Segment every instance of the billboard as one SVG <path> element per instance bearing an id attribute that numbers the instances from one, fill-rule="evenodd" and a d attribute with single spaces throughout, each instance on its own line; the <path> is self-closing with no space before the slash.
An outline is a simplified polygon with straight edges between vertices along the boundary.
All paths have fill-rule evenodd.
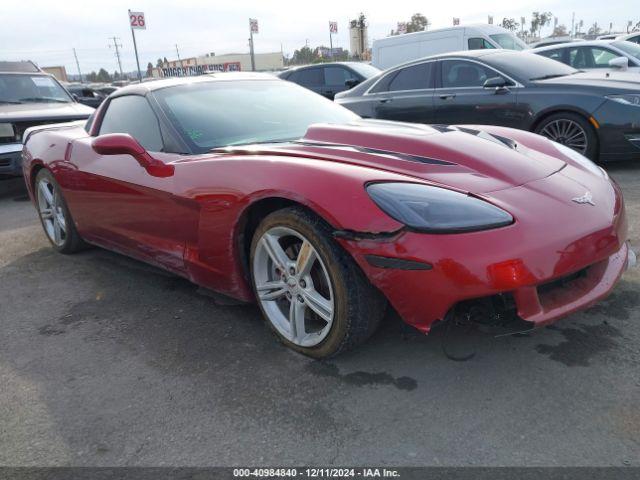
<path id="1" fill-rule="evenodd" d="M 241 66 L 240 62 L 228 62 L 224 63 L 182 67 L 169 67 L 160 69 L 161 77 L 175 77 L 194 76 L 217 72 L 226 72 L 239 71 L 241 70 Z"/>

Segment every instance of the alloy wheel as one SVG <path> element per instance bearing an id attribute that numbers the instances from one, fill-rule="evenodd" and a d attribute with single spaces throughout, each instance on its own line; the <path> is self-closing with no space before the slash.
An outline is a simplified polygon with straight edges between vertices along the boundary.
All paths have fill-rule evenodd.
<path id="1" fill-rule="evenodd" d="M 587 134 L 583 128 L 575 121 L 568 119 L 558 119 L 552 121 L 547 124 L 540 130 L 540 134 L 556 142 L 566 146 L 583 154 L 587 154 L 588 142 Z"/>
<path id="2" fill-rule="evenodd" d="M 298 232 L 290 228 L 278 226 L 270 229 L 263 234 L 257 244 L 253 262 L 253 277 L 258 299 L 269 321 L 278 332 L 289 341 L 301 347 L 311 347 L 317 345 L 327 336 L 333 323 L 335 306 L 332 283 L 326 268 L 317 251 L 308 239 Z"/>
<path id="3" fill-rule="evenodd" d="M 60 247 L 64 245 L 67 237 L 67 224 L 61 197 L 57 188 L 46 178 L 42 178 L 38 183 L 37 188 L 37 200 L 39 213 L 46 233 L 49 238 L 56 246 Z"/>

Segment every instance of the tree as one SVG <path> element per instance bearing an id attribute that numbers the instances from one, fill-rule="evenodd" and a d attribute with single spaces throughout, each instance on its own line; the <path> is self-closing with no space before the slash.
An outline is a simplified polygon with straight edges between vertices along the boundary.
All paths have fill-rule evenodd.
<path id="1" fill-rule="evenodd" d="M 164 66 L 164 62 L 163 62 L 162 58 L 158 58 L 156 63 L 156 67 L 161 68 Z"/>
<path id="2" fill-rule="evenodd" d="M 601 28 L 599 27 L 597 22 L 594 22 L 594 23 L 589 29 L 587 33 L 587 34 L 592 36 L 596 36 L 601 33 Z"/>
<path id="3" fill-rule="evenodd" d="M 567 27 L 562 24 L 560 24 L 555 26 L 552 35 L 553 37 L 557 37 L 566 36 L 568 35 Z"/>
<path id="4" fill-rule="evenodd" d="M 541 30 L 542 28 L 550 23 L 553 17 L 551 12 L 540 12 L 536 11 L 532 13 L 531 26 L 530 30 L 532 35 L 540 38 Z"/>
<path id="5" fill-rule="evenodd" d="M 95 82 L 99 81 L 97 79 L 98 77 L 95 71 L 93 71 L 86 76 L 88 82 Z"/>
<path id="6" fill-rule="evenodd" d="M 100 69 L 97 75 L 97 81 L 100 82 L 109 82 L 111 81 L 111 77 L 107 71 L 103 68 L 100 68 Z"/>
<path id="7" fill-rule="evenodd" d="M 419 13 L 415 13 L 411 18 L 411 19 L 407 24 L 407 33 L 409 33 L 427 30 L 430 23 L 428 19 L 423 15 Z"/>
<path id="8" fill-rule="evenodd" d="M 520 25 L 514 18 L 503 18 L 501 25 L 504 28 L 511 31 L 516 31 Z"/>
<path id="9" fill-rule="evenodd" d="M 311 50 L 307 45 L 297 50 L 295 50 L 291 60 L 291 64 L 295 65 L 315 63 L 319 58 L 317 51 Z"/>
<path id="10" fill-rule="evenodd" d="M 151 77 L 153 72 L 153 68 L 154 68 L 152 63 L 150 62 L 148 62 L 146 73 L 147 78 L 148 77 Z"/>

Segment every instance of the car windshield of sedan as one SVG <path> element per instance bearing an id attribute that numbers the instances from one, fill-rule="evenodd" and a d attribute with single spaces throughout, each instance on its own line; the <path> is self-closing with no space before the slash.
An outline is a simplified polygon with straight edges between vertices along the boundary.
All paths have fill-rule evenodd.
<path id="1" fill-rule="evenodd" d="M 69 103 L 73 101 L 72 99 L 58 83 L 51 77 L 44 75 L 8 74 L 0 74 L 0 104 L 46 103 Z"/>
<path id="2" fill-rule="evenodd" d="M 350 66 L 365 78 L 367 79 L 377 75 L 382 72 L 381 70 L 371 65 L 363 63 L 354 63 Z"/>
<path id="3" fill-rule="evenodd" d="M 618 41 L 611 44 L 624 52 L 629 55 L 634 57 L 640 61 L 640 45 L 627 41 Z"/>
<path id="4" fill-rule="evenodd" d="M 184 85 L 157 90 L 154 94 L 160 105 L 186 142 L 199 154 L 218 147 L 257 143 L 283 142 L 301 138 L 311 124 L 318 123 L 344 124 L 357 120 L 358 116 L 346 109 L 296 84 L 279 80 L 243 80 L 239 81 L 215 81 Z"/>

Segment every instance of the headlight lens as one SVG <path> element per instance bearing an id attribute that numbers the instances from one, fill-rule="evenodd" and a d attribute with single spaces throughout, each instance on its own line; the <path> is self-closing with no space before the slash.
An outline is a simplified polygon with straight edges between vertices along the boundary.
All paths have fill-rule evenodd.
<path id="1" fill-rule="evenodd" d="M 443 188 L 411 183 L 375 183 L 367 186 L 367 192 L 375 203 L 389 216 L 411 228 L 420 231 L 434 233 L 451 233 L 484 230 L 508 225 L 513 223 L 513 217 L 505 211 L 489 203 L 474 197 Z"/>
<path id="2" fill-rule="evenodd" d="M 566 146 L 556 142 L 552 142 L 557 150 L 563 155 L 569 158 L 591 172 L 600 177 L 604 178 L 608 178 L 606 171 L 584 156 L 580 153 Z"/>
<path id="3" fill-rule="evenodd" d="M 613 101 L 627 105 L 631 105 L 640 107 L 640 94 L 622 94 L 618 95 L 609 95 L 605 97 Z"/>

